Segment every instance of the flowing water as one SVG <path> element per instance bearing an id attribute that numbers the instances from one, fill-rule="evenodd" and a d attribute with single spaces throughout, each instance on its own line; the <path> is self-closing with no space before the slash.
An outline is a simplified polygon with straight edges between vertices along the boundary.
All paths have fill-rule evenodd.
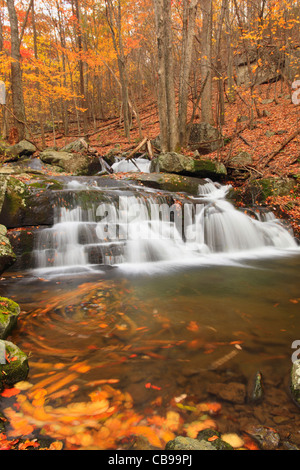
<path id="1" fill-rule="evenodd" d="M 198 401 L 209 399 L 206 387 L 227 377 L 247 381 L 258 369 L 275 383 L 288 375 L 291 366 L 292 342 L 299 339 L 300 327 L 299 307 L 300 301 L 300 254 L 298 245 L 290 230 L 279 222 L 271 212 L 255 211 L 246 213 L 235 209 L 227 197 L 230 188 L 206 180 L 199 187 L 198 196 L 181 195 L 132 186 L 122 191 L 101 190 L 96 183 L 72 181 L 60 193 L 53 226 L 38 232 L 34 252 L 35 267 L 27 273 L 7 273 L 2 280 L 0 293 L 20 303 L 23 313 L 12 339 L 21 349 L 30 354 L 30 372 L 28 380 L 36 388 L 42 380 L 47 393 L 48 419 L 37 418 L 25 408 L 19 417 L 38 427 L 44 427 L 54 437 L 71 439 L 59 410 L 74 403 L 86 403 L 95 391 L 105 390 L 113 395 L 122 393 L 118 406 L 123 414 L 112 415 L 118 420 L 118 429 L 132 420 L 127 410 L 133 409 L 142 415 L 164 413 L 159 406 L 168 407 L 171 400 L 182 394 L 196 396 Z M 80 427 L 80 432 L 92 434 L 93 425 L 84 411 L 77 416 L 78 424 L 70 423 L 71 435 Z M 114 448 L 122 434 L 110 429 L 117 434 L 106 446 Z M 98 445 L 91 437 L 87 445 Z"/>

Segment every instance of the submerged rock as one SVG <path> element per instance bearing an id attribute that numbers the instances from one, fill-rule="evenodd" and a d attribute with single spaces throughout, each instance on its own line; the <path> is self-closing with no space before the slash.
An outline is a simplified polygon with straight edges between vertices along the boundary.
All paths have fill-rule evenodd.
<path id="1" fill-rule="evenodd" d="M 200 440 L 182 436 L 178 436 L 173 440 L 169 441 L 166 445 L 165 449 L 168 450 L 176 450 L 174 451 L 183 450 L 217 450 L 217 448 L 215 447 L 209 442 L 205 440 Z"/>
<path id="2" fill-rule="evenodd" d="M 244 384 L 236 382 L 231 382 L 226 384 L 220 383 L 211 384 L 207 387 L 207 391 L 212 394 L 217 396 L 222 399 L 233 403 L 240 404 L 244 404 L 246 397 L 246 388 Z"/>
<path id="3" fill-rule="evenodd" d="M 272 428 L 266 426 L 258 425 L 252 425 L 244 431 L 257 442 L 259 446 L 262 450 L 274 450 L 278 448 L 280 441 L 280 437 L 277 431 Z"/>
<path id="4" fill-rule="evenodd" d="M 4 297 L 0 297 L 0 339 L 6 339 L 16 325 L 17 323 L 17 319 L 20 313 L 20 308 L 18 304 L 13 301 L 9 299 Z"/>
<path id="5" fill-rule="evenodd" d="M 28 358 L 26 354 L 22 351 L 14 344 L 10 341 L 0 340 L 0 349 L 5 351 L 6 358 L 5 363 L 0 364 L 1 377 L 0 378 L 0 388 L 4 386 L 11 387 L 16 383 L 20 381 L 26 380 L 29 370 L 28 362 Z"/>
<path id="6" fill-rule="evenodd" d="M 213 429 L 209 429 L 209 428 L 199 432 L 197 436 L 197 439 L 201 441 L 206 441 L 210 444 L 217 450 L 233 450 L 233 447 L 228 443 L 222 439 L 220 433 Z"/>

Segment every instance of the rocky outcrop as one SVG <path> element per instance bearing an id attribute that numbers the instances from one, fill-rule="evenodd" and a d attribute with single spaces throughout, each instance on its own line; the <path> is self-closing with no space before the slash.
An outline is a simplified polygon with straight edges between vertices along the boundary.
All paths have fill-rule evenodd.
<path id="1" fill-rule="evenodd" d="M 6 270 L 8 268 L 15 262 L 16 258 L 16 256 L 13 250 L 9 240 L 7 236 L 7 229 L 4 225 L 0 225 L 0 274 Z"/>
<path id="2" fill-rule="evenodd" d="M 39 179 L 31 181 L 30 185 L 23 182 L 21 178 L 11 176 L 5 178 L 5 183 L 0 191 L 3 201 L 0 210 L 0 223 L 9 228 L 21 227 L 35 225 L 52 225 L 53 221 L 53 206 L 55 202 L 55 197 L 54 193 L 51 189 L 51 185 L 46 183 L 43 185 Z"/>
<path id="3" fill-rule="evenodd" d="M 208 159 L 196 159 L 173 152 L 158 155 L 158 158 L 152 161 L 151 171 L 160 172 L 173 173 L 183 175 L 194 176 L 202 178 L 210 178 L 216 180 L 223 178 L 227 174 L 225 166 L 221 163 Z"/>

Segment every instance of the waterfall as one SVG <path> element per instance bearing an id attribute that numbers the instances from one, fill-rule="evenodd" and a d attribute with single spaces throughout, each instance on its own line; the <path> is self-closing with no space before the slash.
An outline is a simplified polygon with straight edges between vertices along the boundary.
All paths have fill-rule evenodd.
<path id="1" fill-rule="evenodd" d="M 263 256 L 270 252 L 272 253 L 299 249 L 297 243 L 292 233 L 270 212 L 261 214 L 253 212 L 254 216 L 237 209 L 225 198 L 231 186 L 224 186 L 207 180 L 199 188 L 199 195 L 182 197 L 165 191 L 157 193 L 150 189 L 127 186 L 126 190 L 105 191 L 97 186 L 97 181 L 83 184 L 76 181 L 71 181 L 61 193 L 55 211 L 54 223 L 52 227 L 44 229 L 38 233 L 34 253 L 36 268 L 48 271 L 57 269 L 73 271 L 94 270 L 104 265 L 133 266 L 157 263 L 199 263 L 225 256 L 235 258 L 253 254 Z"/>

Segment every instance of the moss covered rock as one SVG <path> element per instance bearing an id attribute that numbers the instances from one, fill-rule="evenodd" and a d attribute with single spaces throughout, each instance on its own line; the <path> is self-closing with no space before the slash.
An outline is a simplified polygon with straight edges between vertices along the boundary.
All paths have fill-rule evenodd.
<path id="1" fill-rule="evenodd" d="M 16 256 L 13 250 L 9 240 L 6 235 L 7 235 L 7 230 L 5 226 L 1 225 L 0 226 L 0 274 L 8 268 L 15 262 L 16 258 Z"/>
<path id="2" fill-rule="evenodd" d="M 226 176 L 227 172 L 225 166 L 221 163 L 208 159 L 196 159 L 179 154 L 175 152 L 170 152 L 159 155 L 157 159 L 153 161 L 151 171 L 163 172 L 194 176 L 202 178 L 210 178 L 214 180 L 218 180 Z"/>
<path id="3" fill-rule="evenodd" d="M 17 319 L 20 313 L 20 308 L 18 304 L 13 301 L 9 299 L 4 297 L 0 297 L 0 339 L 6 339 L 16 325 L 17 323 Z"/>
<path id="4" fill-rule="evenodd" d="M 11 387 L 16 383 L 20 381 L 26 380 L 29 371 L 28 358 L 26 354 L 22 351 L 13 343 L 9 341 L 0 340 L 0 352 L 1 356 L 0 365 L 0 381 L 1 379 L 0 387 Z"/>
<path id="5" fill-rule="evenodd" d="M 285 196 L 290 194 L 290 193 L 295 187 L 297 183 L 293 178 L 284 178 L 275 177 L 271 178 L 265 178 L 254 180 L 248 187 L 249 200 L 259 202 L 265 202 L 268 197 L 273 196 Z"/>
<path id="6" fill-rule="evenodd" d="M 0 224 L 4 225 L 8 228 L 22 227 L 36 225 L 53 225 L 53 215 L 54 217 L 53 207 L 56 200 L 56 197 L 53 191 L 48 187 L 46 181 L 44 190 L 40 186 L 36 187 L 34 185 L 34 180 L 27 183 L 27 184 L 17 177 L 12 176 L 7 178 L 4 198 L 2 208 L 0 212 Z M 24 180 L 28 179 L 27 174 Z"/>

